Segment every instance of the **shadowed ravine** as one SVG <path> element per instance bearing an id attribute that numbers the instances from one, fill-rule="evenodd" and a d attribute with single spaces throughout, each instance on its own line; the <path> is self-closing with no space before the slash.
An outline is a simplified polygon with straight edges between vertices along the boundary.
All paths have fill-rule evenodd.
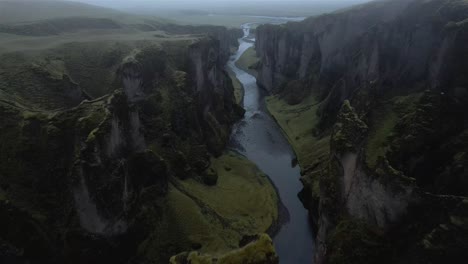
<path id="1" fill-rule="evenodd" d="M 293 160 L 295 155 L 292 149 L 280 128 L 266 110 L 264 99 L 265 93 L 257 86 L 255 77 L 236 67 L 235 63 L 246 50 L 254 45 L 255 40 L 249 38 L 250 24 L 244 24 L 244 36 L 240 41 L 239 51 L 231 57 L 228 66 L 236 75 L 243 86 L 245 91 L 243 105 L 246 110 L 245 117 L 235 125 L 231 138 L 230 147 L 244 155 L 258 166 L 262 171 L 268 175 L 276 187 L 282 202 L 288 211 L 289 217 L 284 217 L 284 222 L 274 238 L 274 243 L 282 264 L 305 263 L 313 263 L 314 243 L 312 231 L 308 221 L 307 211 L 303 206 L 297 196 L 302 187 L 300 180 L 300 170 L 299 166 L 292 167 Z"/>

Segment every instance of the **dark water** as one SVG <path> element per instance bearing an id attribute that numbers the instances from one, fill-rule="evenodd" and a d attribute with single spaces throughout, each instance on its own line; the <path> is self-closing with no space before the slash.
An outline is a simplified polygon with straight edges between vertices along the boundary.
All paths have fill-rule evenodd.
<path id="1" fill-rule="evenodd" d="M 240 47 L 237 53 L 229 61 L 228 66 L 236 75 L 245 88 L 244 103 L 246 113 L 244 119 L 236 124 L 231 137 L 230 148 L 240 152 L 257 165 L 262 171 L 268 175 L 277 188 L 281 199 L 289 214 L 289 220 L 282 227 L 274 238 L 275 245 L 281 264 L 300 264 L 313 262 L 314 245 L 313 234 L 308 221 L 307 213 L 296 194 L 303 188 L 299 180 L 300 176 L 300 166 L 292 167 L 292 161 L 295 156 L 287 140 L 282 133 L 280 128 L 268 113 L 264 101 L 264 92 L 257 87 L 255 77 L 243 71 L 235 66 L 235 62 L 248 48 L 252 47 L 255 40 L 249 37 L 250 24 L 243 25 L 244 33 L 244 38 L 240 39 Z"/>

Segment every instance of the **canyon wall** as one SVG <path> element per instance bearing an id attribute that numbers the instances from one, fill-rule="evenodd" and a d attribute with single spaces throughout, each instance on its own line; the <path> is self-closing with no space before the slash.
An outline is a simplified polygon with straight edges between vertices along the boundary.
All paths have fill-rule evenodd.
<path id="1" fill-rule="evenodd" d="M 317 243 L 316 259 L 318 263 L 407 263 L 456 261 L 466 257 L 467 244 L 463 242 L 453 244 L 447 240 L 462 241 L 468 237 L 466 231 L 467 221 L 457 219 L 466 214 L 467 181 L 465 153 L 466 111 L 468 84 L 466 63 L 468 58 L 468 4 L 464 1 L 451 0 L 443 1 L 377 1 L 330 14 L 309 18 L 302 22 L 277 26 L 269 25 L 260 26 L 256 32 L 256 52 L 260 59 L 258 84 L 280 98 L 296 98 L 288 104 L 301 104 L 302 99 L 311 96 L 319 103 L 316 111 L 309 118 L 310 122 L 318 118 L 317 126 L 310 132 L 309 137 L 325 138 L 330 135 L 329 159 L 316 164 L 300 164 L 315 169 L 303 172 L 305 187 L 302 196 L 311 213 L 313 222 L 317 224 Z M 310 148 L 310 152 L 324 150 Z M 430 209 L 433 215 L 423 212 Z"/>
<path id="2" fill-rule="evenodd" d="M 49 263 L 90 263 L 109 262 L 120 263 L 149 261 L 149 253 L 142 252 L 140 245 L 152 240 L 152 232 L 159 233 L 157 223 L 163 216 L 170 178 L 184 179 L 205 177 L 211 157 L 220 155 L 228 139 L 232 124 L 244 115 L 242 108 L 235 103 L 232 84 L 224 69 L 232 43 L 231 31 L 218 27 L 215 32 L 223 39 L 216 39 L 212 33 L 194 39 L 132 46 L 128 44 L 114 45 L 111 57 L 101 56 L 101 49 L 96 46 L 94 57 L 106 60 L 105 67 L 99 69 L 103 76 L 113 76 L 105 88 L 86 83 L 88 77 L 70 71 L 78 65 L 73 56 L 32 57 L 19 59 L 13 54 L 3 54 L 0 111 L 2 118 L 0 155 L 0 213 L 2 220 L 0 231 L 0 242 L 5 259 L 25 263 L 29 260 L 42 261 Z M 166 259 L 182 250 L 172 245 L 165 245 L 151 250 L 158 252 L 152 261 L 160 257 Z M 78 83 L 86 84 L 86 91 L 100 96 L 90 97 Z M 48 54 L 62 54 L 60 48 Z M 11 94 L 3 93 L 4 89 L 11 89 Z M 72 44 L 62 49 L 77 48 Z"/>

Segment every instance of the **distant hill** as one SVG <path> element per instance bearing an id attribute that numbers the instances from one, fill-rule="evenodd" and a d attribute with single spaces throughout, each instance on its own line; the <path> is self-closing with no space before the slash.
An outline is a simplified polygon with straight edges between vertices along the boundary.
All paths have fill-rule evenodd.
<path id="1" fill-rule="evenodd" d="M 0 23 L 13 23 L 35 21 L 44 19 L 80 16 L 93 17 L 109 17 L 126 15 L 119 11 L 108 8 L 101 7 L 70 1 L 48 0 L 0 0 Z"/>
<path id="2" fill-rule="evenodd" d="M 53 0 L 0 0 L 0 24 L 12 24 L 28 22 L 36 22 L 40 20 L 45 20 L 65 18 L 83 17 L 94 18 L 106 18 L 111 19 L 120 23 L 133 24 L 139 24 L 148 19 L 159 22 L 167 23 L 172 22 L 167 19 L 158 18 L 151 15 L 141 16 L 124 12 L 110 8 L 102 7 L 73 1 Z"/>

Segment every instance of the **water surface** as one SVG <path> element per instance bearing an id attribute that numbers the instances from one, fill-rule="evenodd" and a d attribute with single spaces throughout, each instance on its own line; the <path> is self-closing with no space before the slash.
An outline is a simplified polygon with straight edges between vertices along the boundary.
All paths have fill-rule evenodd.
<path id="1" fill-rule="evenodd" d="M 308 219 L 307 212 L 296 195 L 303 188 L 300 180 L 300 170 L 299 166 L 292 167 L 292 161 L 295 156 L 291 147 L 280 128 L 268 113 L 264 101 L 265 93 L 257 86 L 255 77 L 236 67 L 235 63 L 245 51 L 254 45 L 255 39 L 248 35 L 252 24 L 243 24 L 244 37 L 240 39 L 240 46 L 238 51 L 229 61 L 227 67 L 232 70 L 244 87 L 244 96 L 243 105 L 246 110 L 245 117 L 234 126 L 229 147 L 242 154 L 257 165 L 262 171 L 268 175 L 276 187 L 282 202 L 286 208 L 289 216 L 287 220 L 273 239 L 281 264 L 300 264 L 305 263 L 309 264 L 313 262 L 314 246 L 313 234 Z"/>

